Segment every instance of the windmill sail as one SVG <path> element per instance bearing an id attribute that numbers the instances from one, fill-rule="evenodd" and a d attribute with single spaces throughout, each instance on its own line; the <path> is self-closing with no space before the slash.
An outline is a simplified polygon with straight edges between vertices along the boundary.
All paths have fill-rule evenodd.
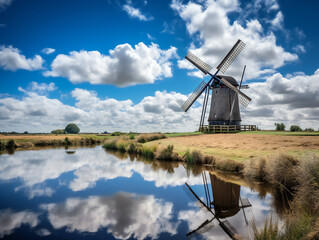
<path id="1" fill-rule="evenodd" d="M 182 106 L 181 106 L 184 111 L 186 112 L 190 107 L 196 100 L 201 94 L 204 91 L 207 86 L 206 82 L 204 81 L 202 81 L 199 85 L 186 101 Z"/>
<path id="2" fill-rule="evenodd" d="M 236 58 L 245 46 L 246 44 L 239 39 L 236 43 L 232 48 L 221 62 L 217 67 L 217 69 L 224 73 Z"/>
<path id="3" fill-rule="evenodd" d="M 211 66 L 204 62 L 196 56 L 190 52 L 189 51 L 185 57 L 186 59 L 194 65 L 206 75 L 208 73 L 209 73 L 212 68 Z"/>
<path id="4" fill-rule="evenodd" d="M 247 107 L 249 103 L 251 100 L 252 99 L 245 94 L 239 90 L 226 80 L 227 79 L 222 78 L 221 81 L 222 82 L 229 88 L 236 92 L 238 95 L 238 99 L 241 104 L 245 107 Z"/>

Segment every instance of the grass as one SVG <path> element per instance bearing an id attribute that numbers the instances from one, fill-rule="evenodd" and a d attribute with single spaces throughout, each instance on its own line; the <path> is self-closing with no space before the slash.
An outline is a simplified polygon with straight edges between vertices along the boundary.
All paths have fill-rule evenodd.
<path id="1" fill-rule="evenodd" d="M 165 136 L 168 137 L 178 137 L 187 136 L 200 135 L 204 133 L 200 132 L 177 132 L 175 133 L 165 133 Z"/>
<path id="2" fill-rule="evenodd" d="M 239 134 L 248 134 L 265 135 L 275 135 L 292 136 L 319 136 L 319 131 L 315 132 L 304 132 L 306 131 L 299 132 L 281 131 L 245 131 L 247 132 L 242 131 L 244 132 L 239 132 Z"/>

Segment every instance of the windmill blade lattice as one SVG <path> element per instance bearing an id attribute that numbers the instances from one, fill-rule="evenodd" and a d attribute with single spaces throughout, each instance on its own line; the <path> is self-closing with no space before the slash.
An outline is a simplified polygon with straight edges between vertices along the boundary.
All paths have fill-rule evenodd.
<path id="1" fill-rule="evenodd" d="M 182 109 L 186 112 L 190 107 L 196 100 L 201 94 L 205 89 L 207 87 L 207 83 L 204 81 L 202 81 L 199 85 L 186 101 L 181 107 L 182 107 Z"/>
<path id="2" fill-rule="evenodd" d="M 196 56 L 189 51 L 185 57 L 186 59 L 194 65 L 206 75 L 208 73 L 209 73 L 212 68 L 210 65 L 204 62 Z"/>
<path id="3" fill-rule="evenodd" d="M 221 62 L 217 67 L 217 69 L 224 73 L 225 73 L 228 68 L 236 58 L 245 46 L 246 44 L 239 39 L 236 43 L 232 48 Z"/>
<path id="4" fill-rule="evenodd" d="M 238 94 L 238 99 L 241 104 L 245 107 L 247 107 L 251 100 L 252 99 L 245 94 L 239 90 L 226 80 L 227 79 L 222 78 L 221 80 L 227 87 L 231 89 Z"/>

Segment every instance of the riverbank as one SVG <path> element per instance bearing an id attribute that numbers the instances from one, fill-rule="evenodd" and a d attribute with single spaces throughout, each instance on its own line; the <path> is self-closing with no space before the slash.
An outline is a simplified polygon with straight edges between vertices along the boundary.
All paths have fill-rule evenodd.
<path id="1" fill-rule="evenodd" d="M 108 139 L 112 137 L 108 134 L 109 135 L 103 134 L 34 134 L 36 135 L 30 134 L 18 134 L 14 135 L 0 135 L 0 150 L 8 149 L 9 150 L 29 148 L 38 147 L 48 147 L 71 146 L 87 146 L 99 144 L 102 144 Z"/>
<path id="2" fill-rule="evenodd" d="M 181 161 L 188 165 L 209 166 L 213 170 L 236 173 L 248 179 L 272 186 L 274 196 L 279 202 L 286 203 L 283 212 L 285 224 L 282 230 L 278 228 L 276 221 L 269 220 L 262 231 L 255 230 L 255 239 L 319 239 L 319 205 L 317 199 L 319 199 L 319 159 L 318 155 L 319 141 L 319 136 L 304 136 L 263 134 L 214 134 L 166 138 L 141 144 L 137 143 L 133 140 L 117 139 L 109 140 L 103 148 L 116 150 L 123 152 L 141 155 L 153 161 Z"/>

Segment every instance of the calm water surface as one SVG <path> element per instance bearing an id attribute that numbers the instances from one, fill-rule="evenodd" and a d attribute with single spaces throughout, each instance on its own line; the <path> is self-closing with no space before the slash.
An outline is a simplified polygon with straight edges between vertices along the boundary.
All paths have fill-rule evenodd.
<path id="1" fill-rule="evenodd" d="M 0 155 L 0 238 L 7 239 L 140 239 L 187 239 L 186 235 L 196 229 L 201 228 L 187 238 L 198 239 L 230 239 L 223 229 L 219 226 L 218 220 L 226 221 L 245 239 L 252 238 L 251 223 L 253 219 L 257 227 L 264 227 L 264 220 L 275 214 L 272 196 L 264 191 L 259 192 L 247 186 L 238 185 L 224 177 L 216 176 L 198 169 L 188 170 L 181 164 L 173 164 L 143 161 L 130 157 L 108 153 L 99 146 L 95 148 L 84 148 L 71 150 L 59 149 L 18 151 L 11 155 L 5 154 Z M 206 210 L 186 186 L 185 181 L 190 187 L 206 205 L 212 202 L 212 213 Z M 209 192 L 211 200 L 207 203 L 206 198 Z M 246 198 L 252 206 L 247 206 Z M 217 218 L 213 219 L 213 212 Z"/>

